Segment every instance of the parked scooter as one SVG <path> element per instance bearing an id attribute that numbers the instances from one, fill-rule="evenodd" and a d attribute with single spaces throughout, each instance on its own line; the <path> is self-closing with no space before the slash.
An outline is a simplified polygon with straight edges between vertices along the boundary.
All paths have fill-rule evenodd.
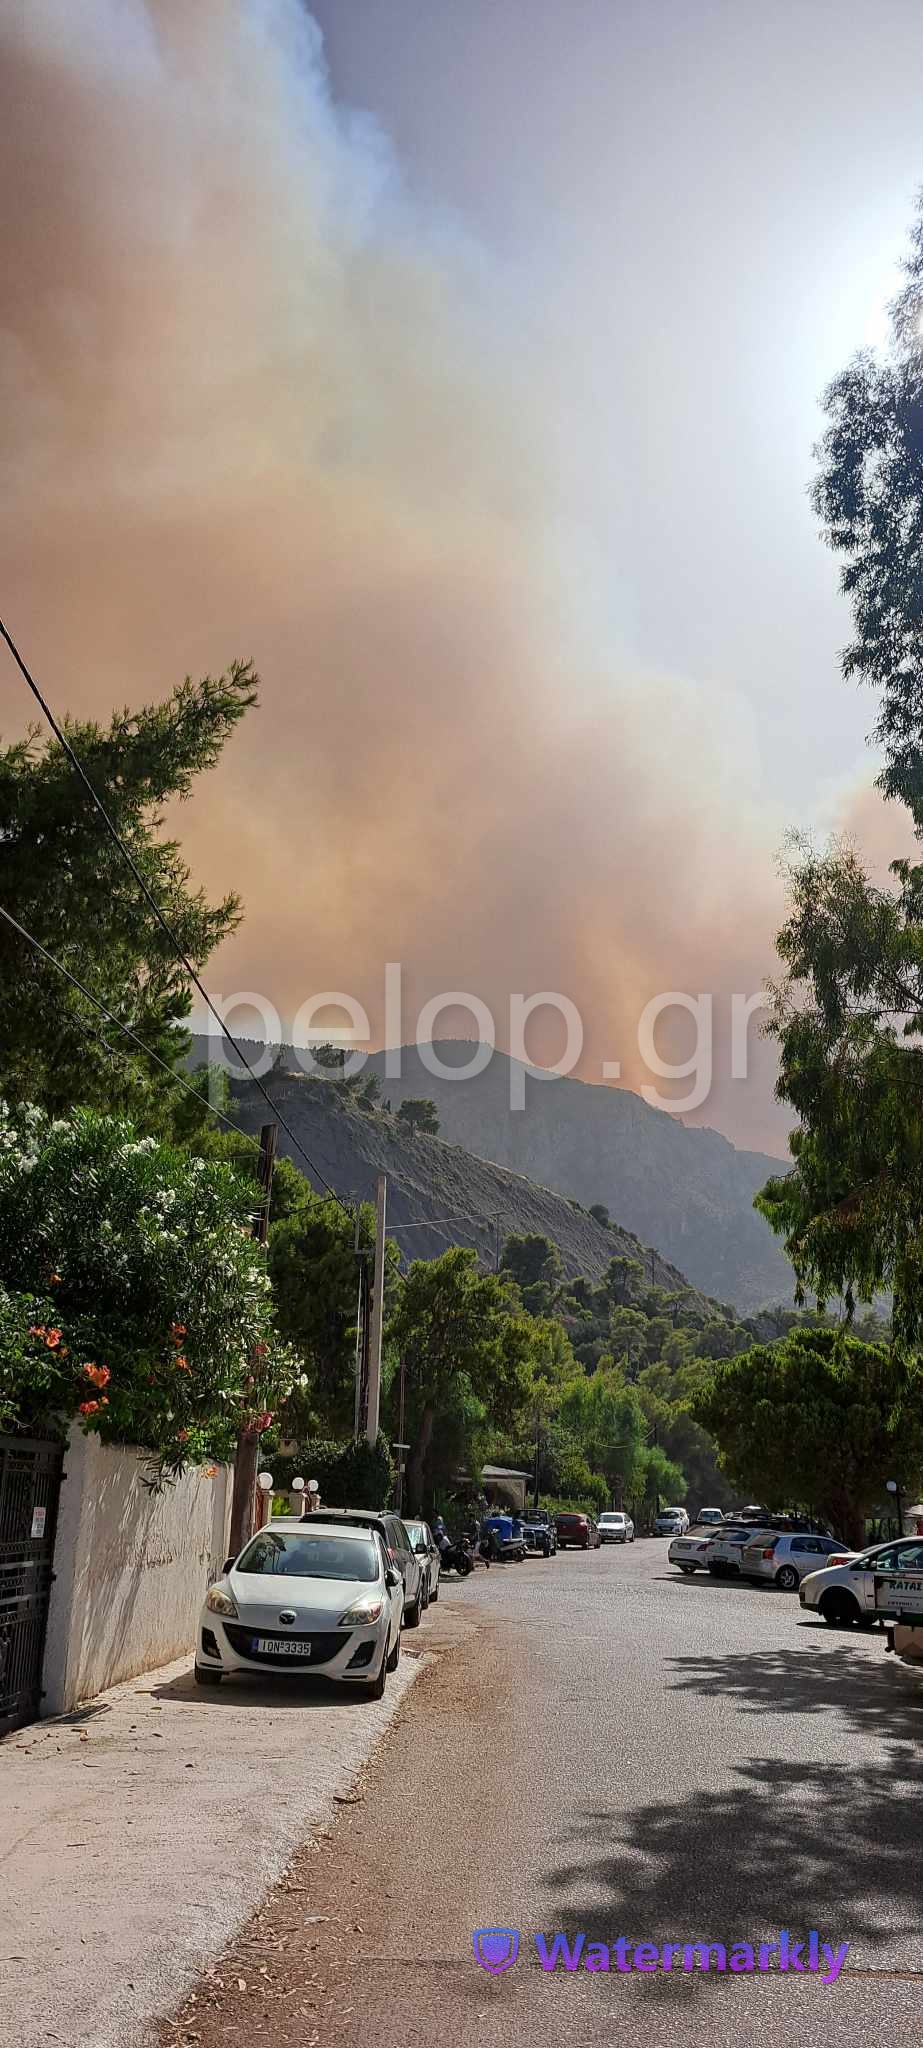
<path id="1" fill-rule="evenodd" d="M 455 1544 L 451 1544 L 440 1552 L 440 1561 L 441 1571 L 453 1570 L 461 1577 L 467 1577 L 474 1568 L 474 1560 L 469 1549 L 463 1540 Z"/>
<path id="2" fill-rule="evenodd" d="M 442 1516 L 440 1514 L 433 1525 L 435 1540 L 440 1556 L 440 1568 L 442 1572 L 449 1570 L 455 1571 L 461 1577 L 467 1576 L 473 1568 L 473 1558 L 463 1539 L 456 1543 L 450 1542 Z"/>

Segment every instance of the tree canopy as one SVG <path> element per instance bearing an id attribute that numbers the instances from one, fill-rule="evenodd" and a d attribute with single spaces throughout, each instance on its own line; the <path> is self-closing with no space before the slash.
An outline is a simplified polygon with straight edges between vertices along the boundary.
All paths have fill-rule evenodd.
<path id="1" fill-rule="evenodd" d="M 861 1545 L 865 1516 L 885 1499 L 887 1478 L 914 1482 L 923 1462 L 923 1382 L 919 1365 L 906 1365 L 888 1345 L 866 1345 L 839 1330 L 801 1329 L 774 1346 L 757 1345 L 735 1360 L 718 1364 L 712 1380 L 692 1396 L 692 1413 L 717 1442 L 722 1461 L 736 1486 L 771 1505 L 811 1507 L 827 1518 L 838 1536 Z"/>
<path id="2" fill-rule="evenodd" d="M 791 1140 L 794 1171 L 767 1183 L 756 1204 L 784 1240 L 796 1272 L 799 1301 L 810 1286 L 821 1301 L 842 1292 L 851 1311 L 856 1294 L 868 1302 L 880 1287 L 893 1289 L 895 1338 L 910 1347 L 923 1338 L 923 864 L 894 861 L 890 888 L 874 885 L 850 846 L 835 845 L 821 856 L 804 846 L 791 866 L 791 911 L 777 942 L 784 974 L 773 990 L 769 1028 L 780 1048 L 779 1097 L 794 1107 L 800 1123 Z M 911 235 L 905 287 L 892 308 L 893 344 L 884 360 L 865 350 L 831 385 L 814 499 L 827 541 L 842 562 L 841 585 L 851 604 L 855 633 L 843 659 L 846 676 L 867 681 L 880 695 L 876 739 L 886 756 L 880 787 L 909 807 L 919 836 L 923 834 L 923 195 Z"/>
<path id="3" fill-rule="evenodd" d="M 829 424 L 818 451 L 820 466 L 813 497 L 828 545 L 841 559 L 841 587 L 850 601 L 856 635 L 842 658 L 846 677 L 868 682 L 880 692 L 880 712 L 874 736 L 886 753 L 881 788 L 909 805 L 918 826 L 923 826 L 923 325 L 923 196 L 921 192 L 904 267 L 906 282 L 892 309 L 892 347 L 884 360 L 871 350 L 860 351 L 827 390 L 825 407 Z"/>
<path id="4" fill-rule="evenodd" d="M 479 1429 L 509 1427 L 515 1421 L 527 1397 L 536 1330 L 530 1319 L 518 1311 L 499 1277 L 478 1271 L 475 1252 L 458 1246 L 433 1261 L 414 1261 L 402 1282 L 388 1334 L 395 1358 L 403 1362 L 405 1377 L 405 1431 L 411 1450 L 408 1462 L 409 1502 L 418 1509 L 431 1498 L 434 1483 L 450 1479 L 453 1460 L 477 1448 Z"/>
<path id="5" fill-rule="evenodd" d="M 208 1457 L 227 1458 L 242 1422 L 267 1428 L 295 1378 L 294 1360 L 276 1334 L 265 1258 L 250 1233 L 255 1186 L 223 1164 L 194 1159 L 119 1120 L 83 1109 L 56 1121 L 33 1107 L 0 1114 L 0 1264 L 4 1293 L 0 1339 L 0 1415 L 19 1426 L 63 1427 L 76 1414 L 104 1439 L 139 1444 L 168 1471 Z"/>
<path id="6" fill-rule="evenodd" d="M 791 875 L 792 912 L 776 943 L 788 975 L 774 989 L 770 1028 L 780 1045 L 779 1095 L 793 1106 L 800 1121 L 790 1140 L 794 1170 L 769 1181 L 756 1204 L 785 1241 L 802 1297 L 807 1286 L 823 1301 L 834 1295 L 871 1300 L 878 1289 L 892 1288 L 894 1330 L 899 1341 L 913 1346 L 923 1334 L 923 1045 L 923 868 L 897 864 L 898 887 L 893 892 L 872 886 L 851 849 L 834 849 L 821 857 L 809 853 Z"/>
<path id="7" fill-rule="evenodd" d="M 57 959 L 171 1067 L 183 1059 L 189 1040 L 175 1028 L 190 1012 L 188 978 L 70 761 L 55 739 L 43 743 L 34 731 L 24 740 L 0 750 L 0 903 Z M 63 728 L 109 815 L 197 971 L 239 920 L 239 903 L 232 893 L 213 905 L 193 885 L 176 841 L 159 837 L 165 804 L 188 797 L 196 777 L 214 765 L 233 729 L 257 698 L 257 679 L 250 664 L 236 662 L 224 677 L 184 682 L 162 703 L 115 715 L 108 726 L 65 719 Z M 0 1086 L 9 1100 L 30 1100 L 55 1112 L 79 1105 L 131 1110 L 134 1119 L 161 1128 L 182 1096 L 177 1087 L 8 927 L 0 925 Z"/>
<path id="8" fill-rule="evenodd" d="M 397 1120 L 406 1129 L 412 1133 L 439 1134 L 439 1117 L 436 1103 L 428 1098 L 415 1098 L 407 1097 L 401 1103 L 397 1112 Z"/>

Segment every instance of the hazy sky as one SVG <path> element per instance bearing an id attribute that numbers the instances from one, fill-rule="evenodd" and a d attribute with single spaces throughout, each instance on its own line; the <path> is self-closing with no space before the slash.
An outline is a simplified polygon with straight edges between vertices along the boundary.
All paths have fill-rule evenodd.
<path id="1" fill-rule="evenodd" d="M 0 320 L 2 606 L 58 708 L 103 713 L 247 653 L 263 674 L 262 706 L 180 820 L 195 875 L 210 889 L 239 888 L 248 917 L 210 972 L 215 990 L 265 990 L 287 1019 L 316 990 L 342 987 L 364 1001 L 380 1041 L 384 960 L 404 962 L 407 1036 L 420 1003 L 439 989 L 468 988 L 493 1007 L 501 1044 L 510 991 L 562 990 L 584 1013 L 587 1078 L 617 1057 L 630 1084 L 645 1078 L 633 1038 L 639 1007 L 659 990 L 715 991 L 718 1019 L 769 970 L 781 899 L 773 858 L 788 827 L 850 825 L 880 861 L 907 836 L 868 796 L 873 700 L 842 683 L 836 662 L 849 622 L 806 498 L 821 389 L 857 345 L 878 340 L 922 166 L 923 17 L 916 0 L 701 0 L 317 0 L 96 0 L 0 0 L 0 197 L 5 253 Z M 785 1131 L 764 1046 L 744 1084 L 720 1068 L 700 1120 L 776 1150 Z M 7 736 L 26 722 L 20 687 L 0 665 L 0 707 Z M 558 1033 L 538 1019 L 532 1050 L 554 1058 Z"/>

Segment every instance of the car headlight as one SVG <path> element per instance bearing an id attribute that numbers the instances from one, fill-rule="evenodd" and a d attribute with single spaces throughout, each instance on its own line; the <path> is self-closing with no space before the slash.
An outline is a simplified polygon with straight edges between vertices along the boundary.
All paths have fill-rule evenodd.
<path id="1" fill-rule="evenodd" d="M 370 1624 L 376 1622 L 382 1614 L 384 1603 L 382 1596 L 361 1596 L 341 1616 L 338 1626 L 348 1626 Z"/>
<path id="2" fill-rule="evenodd" d="M 218 1585 L 214 1585 L 208 1592 L 205 1603 L 207 1609 L 212 1612 L 232 1618 L 238 1618 L 238 1610 L 232 1596 Z"/>

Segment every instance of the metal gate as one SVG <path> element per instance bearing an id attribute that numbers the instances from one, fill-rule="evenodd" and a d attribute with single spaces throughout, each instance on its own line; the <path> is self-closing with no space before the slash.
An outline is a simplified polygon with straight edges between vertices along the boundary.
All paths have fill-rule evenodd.
<path id="1" fill-rule="evenodd" d="M 57 1509 L 64 1446 L 57 1442 L 0 1436 L 0 1737 L 37 1717 L 40 1699 L 43 1657 L 51 1583 Z"/>

